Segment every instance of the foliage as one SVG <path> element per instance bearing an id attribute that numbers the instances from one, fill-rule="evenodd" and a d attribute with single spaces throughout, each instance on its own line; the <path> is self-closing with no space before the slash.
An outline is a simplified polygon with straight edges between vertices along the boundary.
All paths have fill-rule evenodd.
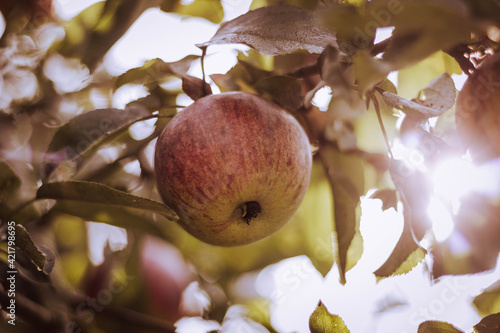
<path id="1" fill-rule="evenodd" d="M 334 331 L 332 332 L 346 333 L 350 332 L 343 321 L 339 316 L 330 314 L 324 305 L 320 301 L 320 303 L 313 313 L 310 318 L 309 326 L 312 333 Z"/>
<path id="2" fill-rule="evenodd" d="M 460 199 L 459 210 L 446 203 L 457 228 L 444 242 L 435 239 L 427 208 L 436 195 L 428 171 L 450 158 L 467 156 L 455 126 L 456 89 L 451 75 L 471 72 L 500 47 L 500 7 L 497 1 L 447 0 L 310 1 L 294 0 L 280 1 L 254 0 L 249 12 L 222 24 L 212 39 L 197 45 L 201 51 L 174 62 L 152 59 L 119 75 L 110 74 L 102 63 L 105 55 L 147 9 L 156 8 L 172 15 L 198 17 L 217 24 L 223 21 L 224 9 L 236 1 L 196 0 L 189 4 L 175 0 L 108 0 L 92 5 L 67 22 L 55 16 L 49 0 L 3 1 L 0 6 L 7 27 L 0 40 L 0 227 L 2 332 L 112 332 L 116 331 L 173 332 L 175 322 L 189 317 L 210 320 L 215 329 L 229 331 L 235 325 L 256 331 L 274 331 L 266 299 L 241 300 L 231 289 L 235 280 L 247 273 L 254 273 L 287 258 L 306 255 L 322 277 L 337 269 L 342 285 L 348 283 L 348 271 L 355 267 L 363 254 L 363 239 L 360 231 L 361 197 L 369 195 L 382 201 L 382 209 L 402 211 L 404 223 L 400 238 L 386 262 L 372 273 L 380 280 L 410 273 L 419 263 L 427 263 L 430 280 L 447 275 L 474 274 L 494 270 L 498 256 L 500 187 L 488 197 L 475 191 Z M 250 91 L 281 105 L 301 122 L 315 148 L 313 173 L 309 190 L 295 218 L 278 233 L 258 243 L 230 249 L 211 246 L 198 241 L 174 223 L 179 217 L 160 201 L 150 157 L 156 139 L 171 118 L 185 106 L 176 103 L 209 95 L 213 91 Z M 118 251 L 107 244 L 103 263 L 95 267 L 88 258 L 90 221 L 126 228 L 127 246 Z M 193 77 L 192 68 L 204 62 L 207 51 L 214 45 L 244 43 L 251 50 L 239 53 L 236 64 L 227 72 Z M 497 282 L 472 301 L 483 319 L 474 326 L 475 332 L 498 332 L 500 295 Z M 309 321 L 311 332 L 349 332 L 347 325 L 320 302 Z M 180 263 L 171 271 L 146 266 L 144 250 L 153 238 L 167 245 L 160 252 L 174 262 L 180 252 Z M 112 103 L 120 88 L 139 85 L 148 93 L 119 108 Z M 417 332 L 463 332 L 449 322 L 423 321 Z M 9 272 L 15 271 L 15 327 L 9 324 L 10 285 Z M 203 300 L 191 305 L 184 296 L 196 280 Z M 155 121 L 148 136 L 134 138 L 132 126 Z M 323 89 L 331 91 L 326 112 L 317 107 L 316 98 Z M 375 42 L 378 28 L 392 28 L 389 39 Z M 398 71 L 397 88 L 387 77 Z M 152 283 L 151 276 L 164 280 L 166 287 Z M 233 311 L 235 303 L 244 305 L 247 311 Z M 404 148 L 403 157 L 394 150 L 397 145 Z M 457 250 L 457 244 L 468 244 L 468 248 Z M 418 164 L 406 157 L 419 156 Z M 160 298 L 164 292 L 173 303 Z"/>

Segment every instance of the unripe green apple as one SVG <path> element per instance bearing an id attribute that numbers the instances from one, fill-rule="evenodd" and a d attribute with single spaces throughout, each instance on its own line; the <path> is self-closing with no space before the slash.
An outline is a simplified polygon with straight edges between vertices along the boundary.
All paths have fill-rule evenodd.
<path id="1" fill-rule="evenodd" d="M 464 84 L 457 98 L 456 109 L 456 120 L 457 130 L 464 145 L 469 150 L 474 161 L 481 163 L 500 156 L 500 53 L 488 57 L 481 64 L 469 77 Z"/>
<path id="2" fill-rule="evenodd" d="M 158 190 L 165 203 L 177 212 L 182 227 L 195 237 L 209 244 L 224 246 L 234 246 L 252 243 L 273 234 L 291 219 L 303 199 L 309 183 L 312 164 L 312 157 L 308 137 L 296 119 L 276 105 L 260 97 L 248 93 L 230 92 L 203 97 L 178 113 L 169 123 L 157 141 L 155 155 L 155 169 Z"/>

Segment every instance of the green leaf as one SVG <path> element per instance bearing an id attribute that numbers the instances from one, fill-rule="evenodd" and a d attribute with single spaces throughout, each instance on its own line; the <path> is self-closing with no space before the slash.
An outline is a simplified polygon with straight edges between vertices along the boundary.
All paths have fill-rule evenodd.
<path id="1" fill-rule="evenodd" d="M 364 171 L 362 159 L 358 156 L 346 153 L 342 153 L 336 149 L 331 147 L 326 147 L 326 149 L 320 150 L 320 155 L 323 163 L 326 169 L 333 195 L 334 207 L 334 223 L 336 235 L 337 255 L 338 253 L 337 262 L 339 270 L 341 283 L 346 283 L 345 275 L 348 270 L 353 267 L 361 255 L 362 249 L 362 243 L 359 231 L 360 211 L 360 197 L 364 191 Z"/>
<path id="2" fill-rule="evenodd" d="M 474 333 L 498 333 L 500 330 L 500 313 L 496 313 L 487 316 L 482 319 L 478 324 L 474 325 Z"/>
<path id="3" fill-rule="evenodd" d="M 109 0 L 105 1 L 101 1 L 87 8 L 74 17 L 66 26 L 64 39 L 58 46 L 58 51 L 65 56 L 75 58 L 80 58 L 84 64 L 93 69 L 108 51 L 122 36 L 141 15 L 147 9 L 156 5 L 155 1 L 115 0 Z"/>
<path id="4" fill-rule="evenodd" d="M 479 295 L 474 298 L 473 304 L 479 313 L 483 316 L 489 315 L 495 313 L 500 313 L 500 281 L 496 282 L 487 288 Z"/>
<path id="5" fill-rule="evenodd" d="M 141 67 L 133 68 L 118 76 L 115 86 L 116 89 L 126 84 L 133 84 L 131 83 L 147 85 L 158 82 L 161 83 L 169 76 L 173 75 L 174 76 L 181 77 L 187 73 L 193 61 L 199 59 L 199 56 L 189 55 L 178 61 L 170 63 L 167 63 L 158 58 L 146 61 Z"/>
<path id="6" fill-rule="evenodd" d="M 320 302 L 314 311 L 311 315 L 309 319 L 309 326 L 311 333 L 350 333 L 350 331 L 340 316 L 329 313 L 326 307 Z"/>
<path id="7" fill-rule="evenodd" d="M 402 234 L 390 256 L 383 265 L 374 272 L 375 275 L 379 280 L 383 278 L 400 275 L 408 273 L 417 265 L 422 262 L 427 252 L 415 242 L 411 229 L 408 223 L 405 223 Z"/>
<path id="8" fill-rule="evenodd" d="M 156 85 L 148 89 L 149 94 L 136 100 L 129 102 L 126 106 L 127 108 L 137 106 L 144 108 L 150 111 L 151 113 L 158 112 L 160 120 L 159 118 L 156 125 L 157 129 L 161 127 L 162 128 L 160 124 L 165 121 L 160 118 L 174 116 L 176 113 L 177 104 L 176 102 L 180 91 L 170 91 L 162 88 L 161 86 Z"/>
<path id="9" fill-rule="evenodd" d="M 393 39 L 383 57 L 384 61 L 390 62 L 394 69 L 399 69 L 422 60 L 440 50 L 445 50 L 461 42 L 466 42 L 470 37 L 471 30 L 473 29 L 471 20 L 467 19 L 469 13 L 467 7 L 459 0 L 437 0 L 416 2 L 407 0 L 401 2 L 399 8 L 395 10 L 389 21 L 389 25 L 394 26 Z M 374 6 L 373 10 L 382 10 L 389 5 L 390 0 L 385 3 L 381 2 Z M 455 29 L 448 29 L 451 25 Z M 422 24 L 423 17 L 426 23 Z"/>
<path id="10" fill-rule="evenodd" d="M 320 163 L 314 162 L 309 186 L 305 196 L 296 214 L 296 218 L 305 222 L 300 224 L 303 226 L 303 238 L 305 242 L 306 253 L 309 258 L 317 270 L 325 277 L 331 270 L 334 260 L 334 252 L 332 239 L 333 233 L 333 200 L 331 188 L 324 172 L 323 167 Z"/>
<path id="11" fill-rule="evenodd" d="M 19 177 L 8 163 L 4 161 L 0 161 L 0 203 L 8 199 L 21 185 L 21 180 Z"/>
<path id="12" fill-rule="evenodd" d="M 410 67 L 402 69 L 398 72 L 398 93 L 401 97 L 409 99 L 416 97 L 418 92 L 424 89 L 429 83 L 440 75 L 446 73 L 450 75 L 455 74 L 459 74 L 462 72 L 457 62 L 449 55 L 441 51 L 440 51 Z"/>
<path id="13" fill-rule="evenodd" d="M 421 92 L 418 101 L 421 104 L 427 107 L 435 109 L 443 113 L 451 108 L 455 103 L 456 94 L 456 90 L 452 77 L 447 73 L 443 73 L 435 79 L 427 86 Z"/>
<path id="14" fill-rule="evenodd" d="M 388 91 L 381 92 L 386 103 L 403 111 L 408 116 L 414 117 L 415 121 L 421 121 L 424 119 L 443 115 L 448 110 L 455 104 L 456 90 L 454 83 L 449 74 L 443 73 L 432 81 L 427 87 L 420 91 L 419 97 L 411 100 L 408 100 Z M 403 128 L 401 131 L 404 132 Z"/>
<path id="15" fill-rule="evenodd" d="M 66 182 L 45 183 L 37 190 L 37 199 L 45 199 L 68 200 L 117 206 L 141 209 L 160 214 L 166 217 L 170 220 L 175 221 L 179 219 L 172 209 L 161 203 L 145 198 L 136 196 L 123 192 L 102 184 L 90 182 L 78 181 L 68 181 Z"/>
<path id="16" fill-rule="evenodd" d="M 271 77 L 265 78 L 257 82 L 254 87 L 259 93 L 270 96 L 272 100 L 284 108 L 290 110 L 298 110 L 303 104 L 302 88 L 300 80 L 291 77 L 283 76 L 273 76 Z"/>
<path id="17" fill-rule="evenodd" d="M 159 236 L 165 239 L 171 240 L 171 235 L 167 231 L 166 227 L 162 221 L 158 221 L 150 216 L 145 216 L 143 211 L 139 213 L 135 210 L 121 205 L 114 205 L 72 200 L 59 200 L 51 210 L 51 213 L 66 214 L 78 217 L 86 221 L 101 222 L 123 228 L 127 230 L 138 230 L 152 235 Z"/>
<path id="18" fill-rule="evenodd" d="M 402 162 L 391 159 L 389 171 L 392 179 L 397 189 L 401 196 L 403 205 L 404 225 L 402 233 L 392 253 L 383 265 L 374 272 L 378 279 L 407 273 L 423 260 L 427 252 L 417 243 L 417 239 L 420 240 L 431 225 L 426 209 L 429 200 L 428 185 L 425 180 L 426 178 L 417 170 L 411 170 Z"/>
<path id="19" fill-rule="evenodd" d="M 339 94 L 347 98 L 351 83 L 347 76 L 345 72 L 345 67 L 340 56 L 340 52 L 335 47 L 328 45 L 323 51 L 318 59 L 318 64 L 320 67 L 320 75 L 322 80 L 328 85 L 333 88 L 337 91 L 336 96 Z"/>
<path id="20" fill-rule="evenodd" d="M 393 70 L 398 70 L 414 64 L 430 56 L 440 50 L 445 50 L 470 38 L 471 31 L 475 29 L 473 21 L 468 18 L 470 14 L 467 7 L 459 0 L 431 0 L 417 1 L 406 0 L 401 1 L 383 0 L 368 2 L 362 7 L 340 5 L 332 6 L 324 12 L 323 16 L 327 26 L 336 31 L 340 50 L 347 54 L 352 55 L 361 50 L 371 51 L 376 30 L 380 27 L 394 27 L 391 38 L 381 58 L 368 62 L 364 62 L 364 66 L 368 66 L 375 73 L 382 68 L 382 72 L 387 73 Z M 369 87 L 377 78 L 375 74 L 369 73 L 364 79 L 364 86 Z M 451 25 L 455 29 L 448 29 Z M 379 77 L 383 76 L 381 72 Z"/>
<path id="21" fill-rule="evenodd" d="M 357 148 L 367 152 L 381 154 L 387 157 L 387 146 L 380 128 L 380 126 L 373 102 L 371 102 L 370 107 L 354 124 Z M 389 141 L 392 142 L 394 137 L 395 138 L 399 136 L 399 131 L 396 125 L 398 118 L 394 114 L 392 106 L 385 103 L 379 93 L 371 94 L 371 98 L 375 98 L 378 103 L 382 119 Z M 387 79 L 383 85 L 389 89 L 392 85 Z M 375 183 L 370 186 L 379 187 Z M 370 188 L 367 184 L 366 188 Z"/>
<path id="22" fill-rule="evenodd" d="M 164 0 L 160 7 L 162 11 L 176 13 L 176 14 L 204 18 L 212 22 L 217 24 L 221 22 L 224 17 L 224 13 L 222 5 L 220 1 L 214 0 L 195 0 L 187 5 L 183 5 L 180 0 Z"/>
<path id="23" fill-rule="evenodd" d="M 366 3 L 367 0 L 345 0 L 345 3 L 356 6 L 360 6 Z"/>
<path id="24" fill-rule="evenodd" d="M 338 47 L 344 54 L 352 55 L 361 49 L 369 48 L 373 44 L 376 28 L 382 26 L 374 20 L 369 18 L 362 14 L 367 6 L 360 7 L 350 4 L 340 4 L 340 0 L 338 4 L 331 3 L 328 9 L 322 10 L 322 19 L 326 26 L 336 32 Z M 368 28 L 363 30 L 363 27 L 370 27 Z"/>
<path id="25" fill-rule="evenodd" d="M 97 24 L 104 8 L 105 2 L 99 2 L 90 6 L 83 10 L 65 25 L 65 38 L 59 47 L 59 52 L 65 55 L 71 55 L 72 53 L 76 53 L 76 49 L 80 43 L 85 42 L 88 37 L 89 31 L 93 29 Z"/>
<path id="26" fill-rule="evenodd" d="M 219 88 L 224 92 L 240 90 L 243 91 L 254 92 L 253 86 L 259 81 L 273 76 L 272 72 L 259 68 L 250 62 L 239 57 L 237 64 L 229 70 L 227 74 L 212 74 L 210 77 Z"/>
<path id="27" fill-rule="evenodd" d="M 102 109 L 90 111 L 72 118 L 70 121 L 58 129 L 49 145 L 48 151 L 44 157 L 44 178 L 47 179 L 58 166 L 64 162 L 72 162 L 76 164 L 76 170 L 80 167 L 85 157 L 93 153 L 95 149 L 107 139 L 111 138 L 115 135 L 127 130 L 129 126 L 136 122 L 148 119 L 152 117 L 149 111 L 141 107 L 133 106 L 124 110 L 116 109 Z"/>
<path id="28" fill-rule="evenodd" d="M 353 66 L 358 86 L 362 92 L 365 92 L 384 80 L 390 72 L 391 68 L 385 63 L 380 62 L 371 57 L 367 52 L 362 50 L 356 53 L 353 58 Z"/>
<path id="29" fill-rule="evenodd" d="M 426 321 L 422 323 L 421 323 L 418 328 L 418 333 L 463 333 L 463 331 L 448 323 L 439 321 Z"/>
<path id="30" fill-rule="evenodd" d="M 31 236 L 24 226 L 18 224 L 15 226 L 16 240 L 16 246 L 20 248 L 30 259 L 36 266 L 39 270 L 48 275 L 52 270 L 55 263 L 55 257 L 53 253 L 46 249 L 47 254 L 41 251 L 34 242 L 31 237 Z"/>
<path id="31" fill-rule="evenodd" d="M 201 17 L 206 19 L 214 23 L 218 24 L 222 21 L 224 17 L 224 13 L 221 1 L 215 0 L 194 0 L 188 5 L 181 5 L 179 4 L 171 10 L 178 14 L 196 17 Z"/>
<path id="32" fill-rule="evenodd" d="M 269 5 L 280 4 L 284 3 L 295 6 L 300 7 L 307 9 L 312 10 L 316 9 L 318 4 L 321 0 L 253 0 L 250 9 L 255 9 L 264 6 Z M 353 0 L 356 1 L 358 0 Z"/>
<path id="33" fill-rule="evenodd" d="M 394 250 L 391 254 L 388 260 L 378 270 L 374 272 L 375 275 L 379 280 L 383 278 L 401 275 L 409 273 L 413 268 L 423 261 L 425 257 L 426 251 L 421 248 L 417 248 L 412 252 L 408 255 L 405 254 L 408 252 L 399 252 L 399 250 L 407 251 L 411 245 L 399 245 L 405 242 L 411 243 L 407 236 L 403 238 L 401 238 Z"/>
<path id="34" fill-rule="evenodd" d="M 389 92 L 385 91 L 381 93 L 385 103 L 401 110 L 409 116 L 412 116 L 419 119 L 429 118 L 436 117 L 442 115 L 444 111 L 428 107 L 419 103 L 418 100 L 408 100 L 400 96 Z"/>
<path id="35" fill-rule="evenodd" d="M 316 15 L 312 12 L 302 8 L 283 4 L 264 7 L 250 11 L 222 25 L 213 37 L 209 41 L 196 45 L 201 48 L 219 44 L 231 44 L 238 43 L 247 45 L 255 49 L 264 55 L 272 56 L 291 53 L 302 50 L 315 54 L 320 54 L 327 45 L 336 45 L 336 39 L 333 33 L 320 25 Z"/>

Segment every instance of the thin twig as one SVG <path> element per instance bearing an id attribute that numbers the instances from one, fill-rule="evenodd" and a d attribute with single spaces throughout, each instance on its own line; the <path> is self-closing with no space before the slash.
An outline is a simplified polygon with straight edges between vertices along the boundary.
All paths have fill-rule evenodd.
<path id="1" fill-rule="evenodd" d="M 378 120 L 388 151 L 389 155 L 391 159 L 395 159 L 394 158 L 388 137 L 387 133 L 384 126 L 380 110 L 379 104 L 376 98 L 372 93 L 369 97 L 373 103 L 377 116 Z"/>
<path id="2" fill-rule="evenodd" d="M 205 47 L 202 47 L 201 65 L 202 74 L 202 78 L 205 83 L 206 81 L 205 68 L 204 64 L 205 62 L 205 58 L 207 49 L 206 45 Z"/>
<path id="3" fill-rule="evenodd" d="M 174 325 L 164 320 L 157 318 L 144 314 L 126 308 L 120 307 L 121 308 L 113 307 L 104 307 L 103 313 L 107 314 L 113 317 L 118 320 L 129 324 L 144 331 L 145 330 L 166 333 L 174 333 L 175 329 Z"/>
<path id="4" fill-rule="evenodd" d="M 57 315 L 48 310 L 44 307 L 36 303 L 17 292 L 15 298 L 16 313 L 16 317 L 18 316 L 27 322 L 35 326 L 48 330 L 56 330 L 62 327 Z M 12 300 L 7 294 L 7 293 L 0 285 L 0 305 L 6 310 Z"/>

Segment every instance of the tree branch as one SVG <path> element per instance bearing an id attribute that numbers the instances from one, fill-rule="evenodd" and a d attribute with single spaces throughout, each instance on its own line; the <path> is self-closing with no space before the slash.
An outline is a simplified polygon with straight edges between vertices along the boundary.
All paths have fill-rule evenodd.
<path id="1" fill-rule="evenodd" d="M 103 313 L 107 314 L 113 317 L 117 320 L 130 324 L 141 329 L 137 331 L 147 330 L 148 331 L 154 331 L 164 333 L 175 333 L 175 326 L 167 321 L 163 320 L 150 316 L 125 308 L 104 307 Z"/>
<path id="2" fill-rule="evenodd" d="M 15 293 L 15 316 L 21 318 L 40 330 L 42 329 L 48 331 L 61 329 L 62 323 L 56 314 L 48 310 L 44 307 L 36 303 L 17 292 Z M 1 284 L 0 285 L 0 304 L 5 312 L 11 301 L 11 299 Z"/>

